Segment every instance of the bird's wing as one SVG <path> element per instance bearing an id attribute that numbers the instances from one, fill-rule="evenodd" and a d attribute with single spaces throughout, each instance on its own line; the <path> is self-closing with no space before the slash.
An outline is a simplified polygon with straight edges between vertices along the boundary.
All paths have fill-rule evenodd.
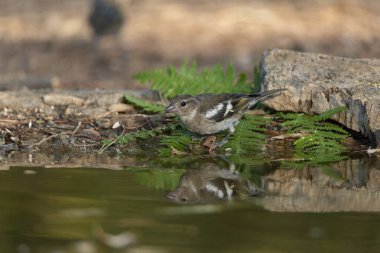
<path id="1" fill-rule="evenodd" d="M 278 89 L 256 94 L 244 95 L 246 94 L 217 94 L 219 95 L 208 94 L 198 95 L 197 98 L 201 104 L 200 109 L 200 113 L 202 113 L 206 119 L 212 122 L 219 122 L 224 120 L 232 116 L 236 113 L 246 110 L 254 106 L 257 102 L 265 99 L 276 94 L 286 90 L 287 89 Z"/>
<path id="2" fill-rule="evenodd" d="M 203 113 L 205 118 L 210 121 L 215 122 L 219 122 L 230 117 L 239 111 L 243 110 L 247 108 L 252 98 L 247 95 L 239 94 L 219 94 L 221 95 L 207 96 L 203 97 L 204 100 L 206 100 L 203 106 L 200 107 L 200 112 Z"/>

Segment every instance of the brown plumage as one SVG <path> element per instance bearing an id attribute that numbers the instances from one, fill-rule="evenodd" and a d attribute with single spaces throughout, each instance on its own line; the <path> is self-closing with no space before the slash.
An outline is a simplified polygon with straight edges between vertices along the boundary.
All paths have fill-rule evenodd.
<path id="1" fill-rule="evenodd" d="M 228 129 L 230 133 L 233 133 L 237 124 L 244 114 L 244 113 L 258 102 L 271 96 L 276 95 L 285 90 L 286 89 L 279 89 L 256 94 L 252 94 L 248 95 L 244 94 L 202 94 L 194 96 L 188 95 L 180 95 L 174 98 L 166 109 L 166 113 L 174 113 L 179 116 L 184 126 L 189 130 L 196 133 L 204 135 L 214 134 Z"/>

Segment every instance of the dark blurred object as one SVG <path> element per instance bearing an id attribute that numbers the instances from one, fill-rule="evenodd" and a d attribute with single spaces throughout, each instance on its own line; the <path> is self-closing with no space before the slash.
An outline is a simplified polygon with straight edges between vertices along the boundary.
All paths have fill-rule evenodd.
<path id="1" fill-rule="evenodd" d="M 244 180 L 232 169 L 228 170 L 222 169 L 215 164 L 207 163 L 199 169 L 193 169 L 189 170 L 182 175 L 176 189 L 167 193 L 168 198 L 175 202 L 183 204 L 194 204 L 207 203 L 222 200 L 227 200 L 235 197 L 242 198 L 250 196 L 256 196 L 261 194 L 261 191 L 254 186 L 249 180 Z"/>
<path id="2" fill-rule="evenodd" d="M 114 0 L 93 0 L 93 5 L 92 10 L 89 17 L 89 23 L 93 30 L 95 36 L 98 37 L 106 35 L 114 34 L 118 33 L 123 25 L 125 18 L 120 8 Z"/>

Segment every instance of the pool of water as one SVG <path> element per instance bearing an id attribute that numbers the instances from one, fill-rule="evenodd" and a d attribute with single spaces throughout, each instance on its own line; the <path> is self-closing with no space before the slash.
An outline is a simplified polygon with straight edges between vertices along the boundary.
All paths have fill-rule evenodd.
<path id="1" fill-rule="evenodd" d="M 259 196 L 218 201 L 193 205 L 181 205 L 168 199 L 167 193 L 186 170 L 173 170 L 158 184 L 149 184 L 152 178 L 157 181 L 157 169 L 146 169 L 142 171 L 127 168 L 116 170 L 97 168 L 59 168 L 12 166 L 5 170 L 0 170 L 0 252 L 18 252 L 22 253 L 35 252 L 163 252 L 358 252 L 380 252 L 380 213 L 373 210 L 359 212 L 352 209 L 333 211 L 324 211 L 323 206 L 314 212 L 299 204 L 300 209 L 289 210 L 281 199 L 272 198 L 269 205 L 265 200 L 271 196 Z M 300 193 L 291 195 L 293 206 L 297 207 L 298 202 L 294 200 Z M 375 202 L 379 194 L 375 192 L 375 196 L 364 196 Z M 332 195 L 325 194 L 331 200 Z"/>

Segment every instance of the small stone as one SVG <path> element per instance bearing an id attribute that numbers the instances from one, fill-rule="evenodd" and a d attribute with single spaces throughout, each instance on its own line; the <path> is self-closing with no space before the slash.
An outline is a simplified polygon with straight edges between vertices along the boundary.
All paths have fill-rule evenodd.
<path id="1" fill-rule="evenodd" d="M 80 98 L 68 95 L 50 94 L 43 96 L 43 101 L 48 105 L 53 106 L 72 105 L 81 106 L 84 104 L 84 100 Z"/>
<path id="2" fill-rule="evenodd" d="M 97 139 L 102 136 L 99 134 L 101 133 L 97 132 L 94 128 L 88 128 L 90 129 L 85 129 L 81 131 L 80 131 L 79 135 L 80 137 L 84 137 L 92 139 Z"/>
<path id="3" fill-rule="evenodd" d="M 111 127 L 112 126 L 111 124 L 111 120 L 106 118 L 102 118 L 104 119 L 97 119 L 96 121 L 97 125 L 101 128 L 105 128 L 106 129 Z"/>
<path id="4" fill-rule="evenodd" d="M 74 115 L 76 113 L 76 109 L 72 107 L 67 107 L 64 113 L 66 115 L 64 116 Z"/>
<path id="5" fill-rule="evenodd" d="M 118 121 L 113 124 L 112 129 L 115 129 L 120 127 L 121 125 L 119 121 Z"/>
<path id="6" fill-rule="evenodd" d="M 134 111 L 134 107 L 130 105 L 122 103 L 116 103 L 118 104 L 114 104 L 110 106 L 109 106 L 108 110 L 112 112 L 132 112 Z"/>

